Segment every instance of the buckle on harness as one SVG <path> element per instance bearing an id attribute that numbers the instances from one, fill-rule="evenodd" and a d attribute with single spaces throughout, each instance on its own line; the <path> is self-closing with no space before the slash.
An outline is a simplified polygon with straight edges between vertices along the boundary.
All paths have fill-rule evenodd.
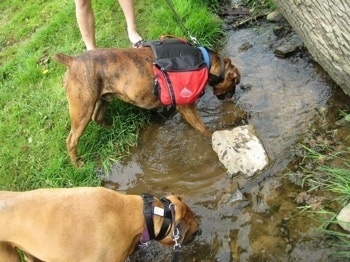
<path id="1" fill-rule="evenodd" d="M 181 244 L 178 241 L 180 237 L 179 230 L 178 228 L 175 228 L 173 234 L 173 239 L 175 243 L 173 248 L 175 249 L 173 250 L 179 250 L 181 248 Z"/>

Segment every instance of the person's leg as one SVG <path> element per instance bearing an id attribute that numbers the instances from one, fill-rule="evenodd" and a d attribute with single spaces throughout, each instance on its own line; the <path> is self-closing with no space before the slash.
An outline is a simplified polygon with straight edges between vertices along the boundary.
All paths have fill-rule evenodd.
<path id="1" fill-rule="evenodd" d="M 87 50 L 95 49 L 96 47 L 95 34 L 95 22 L 94 15 L 92 7 L 91 0 L 75 0 L 76 8 L 76 17 L 80 32 L 82 36 L 84 42 L 86 46 Z"/>
<path id="2" fill-rule="evenodd" d="M 132 0 L 119 0 L 119 3 L 123 11 L 127 25 L 127 30 L 129 39 L 132 44 L 134 44 L 142 40 L 141 36 L 138 34 L 135 22 L 135 16 L 134 5 L 134 1 Z"/>

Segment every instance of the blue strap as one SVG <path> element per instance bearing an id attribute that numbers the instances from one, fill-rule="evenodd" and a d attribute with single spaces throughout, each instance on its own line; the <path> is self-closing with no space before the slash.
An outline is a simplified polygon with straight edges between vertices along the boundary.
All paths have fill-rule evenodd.
<path id="1" fill-rule="evenodd" d="M 211 65 L 211 61 L 210 57 L 211 58 L 206 48 L 202 46 L 197 47 L 200 49 L 202 53 L 206 64 L 208 69 L 210 69 Z"/>

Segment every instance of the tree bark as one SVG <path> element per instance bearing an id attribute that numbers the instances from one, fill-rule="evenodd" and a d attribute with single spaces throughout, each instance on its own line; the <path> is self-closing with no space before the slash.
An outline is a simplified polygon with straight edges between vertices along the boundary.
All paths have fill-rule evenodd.
<path id="1" fill-rule="evenodd" d="M 330 76 L 344 91 L 348 95 L 350 95 L 350 0 L 275 0 L 275 2 L 284 16 L 299 36 L 315 61 L 324 68 Z"/>

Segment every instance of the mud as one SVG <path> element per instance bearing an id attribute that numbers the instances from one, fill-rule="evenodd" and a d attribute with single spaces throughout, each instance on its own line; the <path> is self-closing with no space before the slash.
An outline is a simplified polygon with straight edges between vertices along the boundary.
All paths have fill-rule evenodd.
<path id="1" fill-rule="evenodd" d="M 312 213 L 300 212 L 296 198 L 305 190 L 291 183 L 284 174 L 291 168 L 293 157 L 293 147 L 309 133 L 334 123 L 338 110 L 347 106 L 349 99 L 329 78 L 325 72 L 311 60 L 306 53 L 301 50 L 287 59 L 276 58 L 274 51 L 280 40 L 273 32 L 274 25 L 267 24 L 249 29 L 241 29 L 229 33 L 222 54 L 229 57 L 242 71 L 242 82 L 231 101 L 218 101 L 209 90 L 198 102 L 197 107 L 201 117 L 210 129 L 228 129 L 248 123 L 253 125 L 267 152 L 272 164 L 266 171 L 249 180 L 239 176 L 230 178 L 211 147 L 211 141 L 195 131 L 176 113 L 164 118 L 158 118 L 144 128 L 140 135 L 138 146 L 132 149 L 131 155 L 111 170 L 112 174 L 105 181 L 106 187 L 130 194 L 139 194 L 147 192 L 160 196 L 173 192 L 184 196 L 186 201 L 196 214 L 200 222 L 202 234 L 181 249 L 179 261 L 343 261 L 331 255 L 333 240 L 316 229 L 319 225 Z M 171 261 L 174 251 L 155 242 L 145 250 L 138 250 L 129 261 Z"/>

